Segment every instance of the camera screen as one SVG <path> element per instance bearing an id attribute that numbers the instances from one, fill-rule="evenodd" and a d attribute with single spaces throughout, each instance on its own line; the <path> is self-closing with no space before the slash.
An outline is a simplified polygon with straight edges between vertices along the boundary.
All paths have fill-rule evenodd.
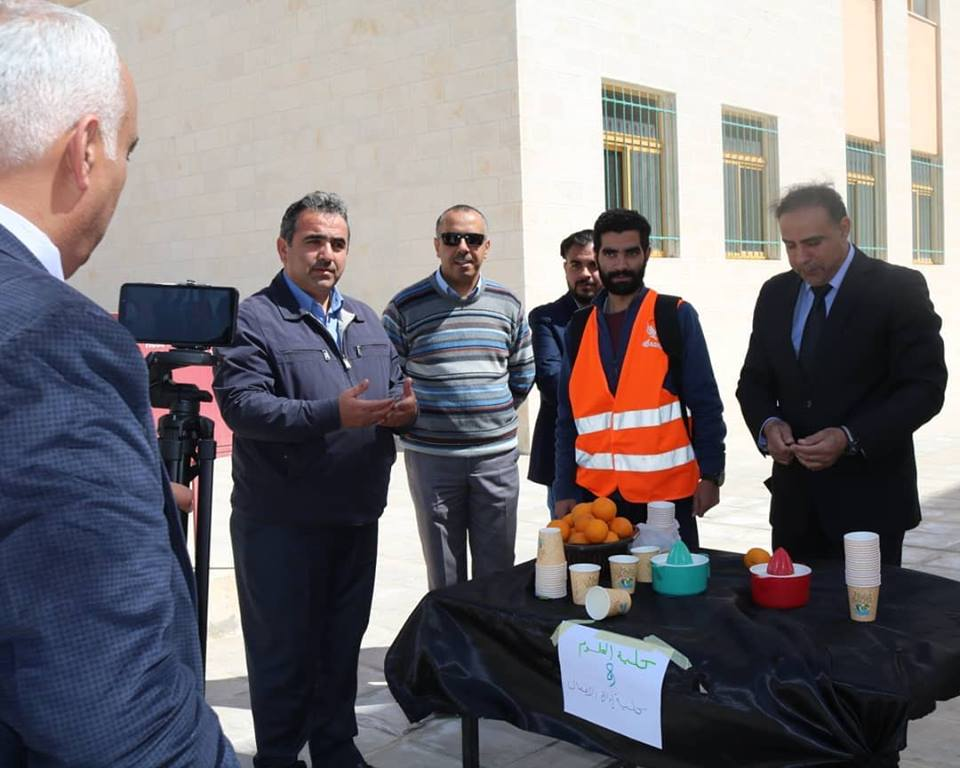
<path id="1" fill-rule="evenodd" d="M 134 336 L 138 342 L 198 347 L 229 345 L 232 341 L 236 324 L 238 293 L 234 287 L 220 287 L 195 284 L 168 284 L 128 283 L 121 287 L 119 306 L 119 320 Z"/>

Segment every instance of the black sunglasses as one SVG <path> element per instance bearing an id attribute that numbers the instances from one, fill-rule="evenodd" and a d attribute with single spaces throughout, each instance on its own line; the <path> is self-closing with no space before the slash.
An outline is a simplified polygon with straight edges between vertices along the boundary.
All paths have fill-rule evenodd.
<path id="1" fill-rule="evenodd" d="M 469 247 L 476 247 L 481 245 L 485 242 L 486 238 L 485 234 L 479 233 L 470 233 L 444 232 L 439 235 L 439 239 L 447 246 L 458 246 L 461 239 L 464 239 Z"/>

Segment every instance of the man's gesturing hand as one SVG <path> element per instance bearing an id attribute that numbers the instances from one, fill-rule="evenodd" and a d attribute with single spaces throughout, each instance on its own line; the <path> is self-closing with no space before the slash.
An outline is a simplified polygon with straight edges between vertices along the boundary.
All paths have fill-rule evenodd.
<path id="1" fill-rule="evenodd" d="M 369 388 L 369 379 L 364 379 L 358 384 L 342 392 L 338 399 L 341 428 L 356 428 L 372 426 L 378 424 L 389 412 L 394 405 L 393 399 L 364 400 L 359 397 Z"/>
<path id="2" fill-rule="evenodd" d="M 417 402 L 412 383 L 412 379 L 405 377 L 403 385 L 403 395 L 393 403 L 393 407 L 380 423 L 381 426 L 389 428 L 399 428 L 407 426 L 415 420 L 418 411 Z"/>

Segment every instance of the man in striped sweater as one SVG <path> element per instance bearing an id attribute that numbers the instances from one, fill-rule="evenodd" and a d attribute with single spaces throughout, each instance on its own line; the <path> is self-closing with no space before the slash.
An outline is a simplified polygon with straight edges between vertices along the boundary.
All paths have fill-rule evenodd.
<path id="1" fill-rule="evenodd" d="M 437 220 L 434 243 L 440 266 L 434 273 L 397 294 L 385 309 L 383 323 L 400 356 L 406 375 L 410 377 L 420 406 L 419 417 L 401 440 L 431 590 L 468 579 L 467 545 L 468 539 L 474 578 L 513 566 L 519 484 L 517 465 L 517 409 L 533 386 L 535 371 L 530 335 L 519 299 L 501 285 L 481 277 L 481 267 L 490 249 L 485 216 L 476 208 L 460 204 L 445 210 Z"/>

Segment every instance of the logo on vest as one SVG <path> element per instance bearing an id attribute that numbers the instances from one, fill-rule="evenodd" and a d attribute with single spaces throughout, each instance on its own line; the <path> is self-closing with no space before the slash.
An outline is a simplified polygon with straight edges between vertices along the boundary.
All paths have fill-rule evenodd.
<path id="1" fill-rule="evenodd" d="M 641 346 L 651 348 L 662 349 L 661 345 L 659 342 L 655 325 L 651 321 L 646 327 L 647 338 L 642 341 Z"/>

